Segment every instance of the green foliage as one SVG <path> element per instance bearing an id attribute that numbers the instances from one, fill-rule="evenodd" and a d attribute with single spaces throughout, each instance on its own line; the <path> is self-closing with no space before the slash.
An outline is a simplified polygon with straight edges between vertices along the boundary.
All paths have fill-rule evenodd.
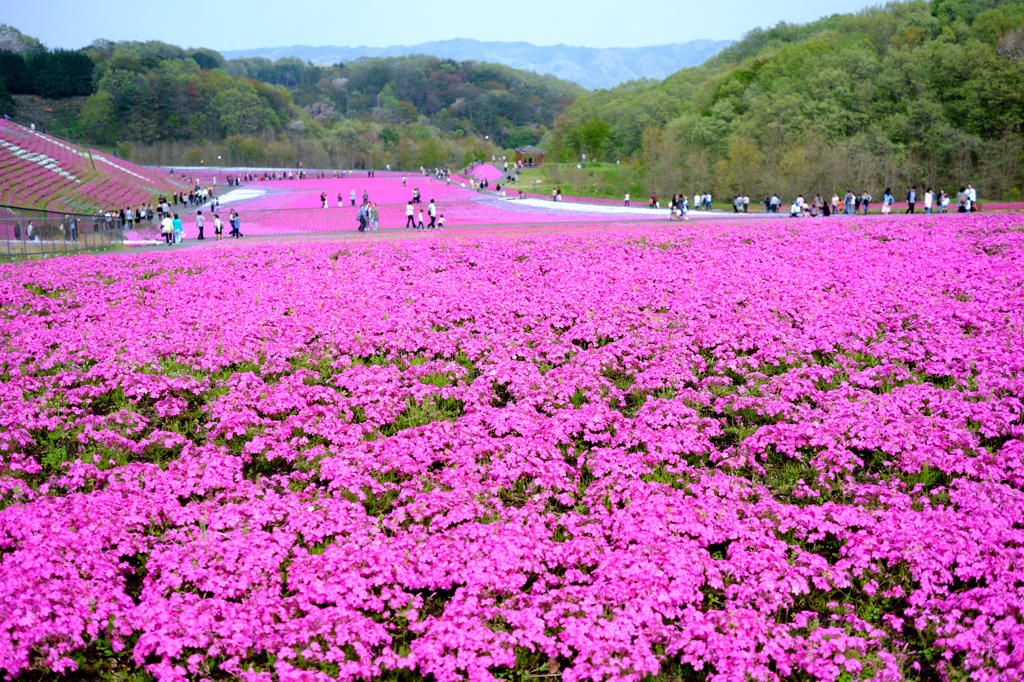
<path id="1" fill-rule="evenodd" d="M 509 148 L 515 149 L 530 145 L 536 145 L 540 140 L 540 136 L 538 132 L 528 127 L 522 127 L 509 132 L 505 139 L 505 145 Z"/>
<path id="2" fill-rule="evenodd" d="M 610 125 L 604 120 L 597 118 L 592 118 L 581 126 L 580 133 L 581 140 L 588 151 L 592 160 L 597 160 L 609 135 Z"/>
<path id="3" fill-rule="evenodd" d="M 539 138 L 539 126 L 550 126 L 569 104 L 586 91 L 581 87 L 549 75 L 543 76 L 490 63 L 462 62 L 422 55 L 405 57 L 364 59 L 347 65 L 321 66 L 305 63 L 295 58 L 283 58 L 276 61 L 260 58 L 232 60 L 226 64 L 230 74 L 288 88 L 298 105 L 304 107 L 320 102 L 331 104 L 351 120 L 366 117 L 398 123 L 411 123 L 423 115 L 442 132 L 486 135 L 502 146 L 511 147 L 535 143 Z"/>
<path id="4" fill-rule="evenodd" d="M 3 79 L 0 79 L 0 116 L 5 115 L 14 115 L 16 112 L 16 103 L 6 87 Z"/>
<path id="5" fill-rule="evenodd" d="M 99 144 L 108 145 L 116 142 L 120 126 L 117 119 L 113 96 L 109 92 L 101 91 L 89 97 L 82 109 L 80 120 L 84 133 L 93 141 Z"/>
<path id="6" fill-rule="evenodd" d="M 663 192 L 714 191 L 717 195 L 743 193 L 760 197 L 776 191 L 782 196 L 868 190 L 878 199 L 886 187 L 932 186 L 950 191 L 972 181 L 990 201 L 1019 194 L 1024 166 L 1024 69 L 1017 57 L 1016 29 L 1024 25 L 1024 2 L 997 0 L 909 0 L 846 15 L 834 15 L 806 25 L 781 24 L 769 29 L 757 29 L 704 65 L 680 71 L 661 82 L 639 81 L 580 97 L 556 123 L 552 142 L 560 158 L 575 157 L 588 146 L 582 130 L 594 120 L 606 121 L 609 128 L 604 155 L 613 158 L 640 158 L 646 170 L 648 190 Z"/>
<path id="7" fill-rule="evenodd" d="M 102 145 L 131 144 L 135 161 L 162 165 L 195 164 L 225 155 L 231 163 L 289 165 L 299 160 L 307 167 L 380 168 L 387 164 L 402 169 L 439 165 L 456 166 L 472 150 L 481 159 L 502 152 L 507 141 L 523 144 L 536 143 L 558 116 L 585 90 L 574 84 L 493 64 L 444 60 L 426 56 L 361 60 L 350 65 L 316 66 L 295 58 L 226 60 L 218 52 L 205 48 L 187 50 L 158 41 L 113 43 L 99 39 L 81 52 L 48 52 L 11 28 L 8 36 L 0 26 L 0 71 L 11 94 L 40 94 L 54 99 L 72 94 L 92 95 L 70 121 L 50 121 L 51 128 Z M 2 51 L 7 42 L 18 51 Z"/>
<path id="8" fill-rule="evenodd" d="M 33 94 L 45 97 L 65 97 L 87 95 L 92 91 L 93 62 L 85 52 L 60 50 L 50 51 L 42 48 L 19 53 L 0 49 L 0 72 L 10 93 L 17 94 Z"/>
<path id="9" fill-rule="evenodd" d="M 207 69 L 224 68 L 226 65 L 226 60 L 217 52 L 213 50 L 205 48 L 201 48 L 191 52 L 191 57 L 201 69 Z"/>

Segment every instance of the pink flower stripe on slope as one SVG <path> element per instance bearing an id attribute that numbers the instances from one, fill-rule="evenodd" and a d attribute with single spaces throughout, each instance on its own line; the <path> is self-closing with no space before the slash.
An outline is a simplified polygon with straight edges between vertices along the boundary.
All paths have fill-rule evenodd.
<path id="1" fill-rule="evenodd" d="M 486 682 L 543 671 L 569 680 L 637 682 L 648 674 L 724 681 L 957 679 L 1014 682 L 1023 676 L 1024 431 L 1024 232 L 1020 216 L 669 224 L 555 234 L 519 229 L 514 236 L 465 232 L 433 239 L 245 246 L 0 265 L 5 341 L 0 347 L 0 667 L 11 677 L 37 670 L 65 672 L 105 656 L 110 666 L 140 666 L 161 681 L 235 676 L 248 680 L 392 679 L 400 675 Z"/>

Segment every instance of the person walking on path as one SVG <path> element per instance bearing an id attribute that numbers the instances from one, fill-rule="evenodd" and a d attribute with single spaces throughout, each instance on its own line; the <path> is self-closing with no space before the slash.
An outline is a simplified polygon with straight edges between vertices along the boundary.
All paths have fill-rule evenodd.
<path id="1" fill-rule="evenodd" d="M 343 207 L 343 197 L 340 191 L 337 196 L 337 204 L 339 208 Z"/>
<path id="2" fill-rule="evenodd" d="M 405 213 L 407 220 L 405 227 L 407 229 L 411 228 L 415 228 L 414 213 L 413 202 L 409 201 L 405 209 Z"/>
<path id="3" fill-rule="evenodd" d="M 218 215 L 214 214 L 214 227 L 215 231 L 216 241 L 221 241 L 223 237 L 223 223 Z"/>
<path id="4" fill-rule="evenodd" d="M 629 208 L 630 204 L 630 193 L 626 191 L 624 199 L 624 206 Z"/>
<path id="5" fill-rule="evenodd" d="M 372 203 L 370 207 L 370 220 L 372 227 L 372 231 L 378 231 L 378 226 L 379 216 L 377 204 Z"/>
<path id="6" fill-rule="evenodd" d="M 931 214 L 934 202 L 935 196 L 933 191 L 931 187 L 928 187 L 924 195 L 925 214 Z"/>
<path id="7" fill-rule="evenodd" d="M 886 188 L 883 198 L 882 214 L 887 215 L 891 214 L 891 207 L 895 200 L 895 199 L 891 192 L 891 188 Z"/>
<path id="8" fill-rule="evenodd" d="M 183 225 L 179 215 L 174 212 L 172 222 L 174 237 L 174 244 L 180 244 L 182 240 L 183 230 Z"/>
<path id="9" fill-rule="evenodd" d="M 967 188 L 967 197 L 970 202 L 970 211 L 975 213 L 978 209 L 977 200 L 977 192 L 971 183 L 968 183 Z"/>
<path id="10" fill-rule="evenodd" d="M 161 232 L 165 239 L 165 243 L 169 245 L 172 243 L 174 227 L 173 226 L 173 221 L 169 214 L 163 214 L 164 216 L 161 222 Z"/>
<path id="11" fill-rule="evenodd" d="M 357 216 L 359 223 L 358 231 L 363 232 L 368 231 L 370 226 L 370 208 L 368 202 L 363 202 L 360 206 Z"/>
<path id="12" fill-rule="evenodd" d="M 202 211 L 198 211 L 196 218 L 196 224 L 198 231 L 198 240 L 204 240 L 204 230 L 205 220 L 202 214 Z"/>
<path id="13" fill-rule="evenodd" d="M 873 199 L 872 195 L 868 194 L 868 192 L 864 191 L 861 196 L 861 206 L 863 210 L 863 215 L 867 216 L 870 203 Z"/>
<path id="14" fill-rule="evenodd" d="M 351 206 L 355 207 L 355 190 L 351 189 L 349 194 L 350 198 Z"/>
<path id="15" fill-rule="evenodd" d="M 914 214 L 917 195 L 916 186 L 912 186 L 912 187 L 907 193 L 907 199 L 908 207 L 905 213 L 908 214 Z"/>
<path id="16" fill-rule="evenodd" d="M 418 222 L 416 228 L 417 229 L 425 229 L 424 227 L 423 216 L 423 212 L 421 208 L 418 213 Z"/>
<path id="17" fill-rule="evenodd" d="M 428 208 L 429 223 L 428 227 L 432 228 L 436 228 L 436 215 L 437 213 L 435 204 L 432 198 L 429 203 Z"/>

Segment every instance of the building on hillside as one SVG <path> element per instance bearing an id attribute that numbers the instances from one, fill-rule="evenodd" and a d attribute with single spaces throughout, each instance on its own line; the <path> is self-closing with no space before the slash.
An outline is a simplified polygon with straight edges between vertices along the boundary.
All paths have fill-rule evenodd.
<path id="1" fill-rule="evenodd" d="M 542 150 L 532 145 L 528 145 L 515 150 L 516 154 L 516 160 L 517 164 L 527 168 L 543 168 L 545 159 L 545 152 Z"/>

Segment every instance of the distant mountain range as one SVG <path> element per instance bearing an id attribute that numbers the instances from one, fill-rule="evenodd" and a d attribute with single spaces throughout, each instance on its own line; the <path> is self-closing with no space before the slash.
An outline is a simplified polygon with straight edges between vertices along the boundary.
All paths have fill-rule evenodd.
<path id="1" fill-rule="evenodd" d="M 470 60 L 505 64 L 511 67 L 544 74 L 548 73 L 591 89 L 609 88 L 624 82 L 641 78 L 662 79 L 682 68 L 699 64 L 729 45 L 733 41 L 698 40 L 682 43 L 636 48 L 593 48 L 562 45 L 538 46 L 524 42 L 483 42 L 467 38 L 428 42 L 412 46 L 370 47 L 302 46 L 263 48 L 222 52 L 225 58 L 264 57 L 276 60 L 282 57 L 295 57 L 318 64 L 333 64 L 350 61 L 363 57 L 385 57 L 424 54 L 463 61 Z"/>

